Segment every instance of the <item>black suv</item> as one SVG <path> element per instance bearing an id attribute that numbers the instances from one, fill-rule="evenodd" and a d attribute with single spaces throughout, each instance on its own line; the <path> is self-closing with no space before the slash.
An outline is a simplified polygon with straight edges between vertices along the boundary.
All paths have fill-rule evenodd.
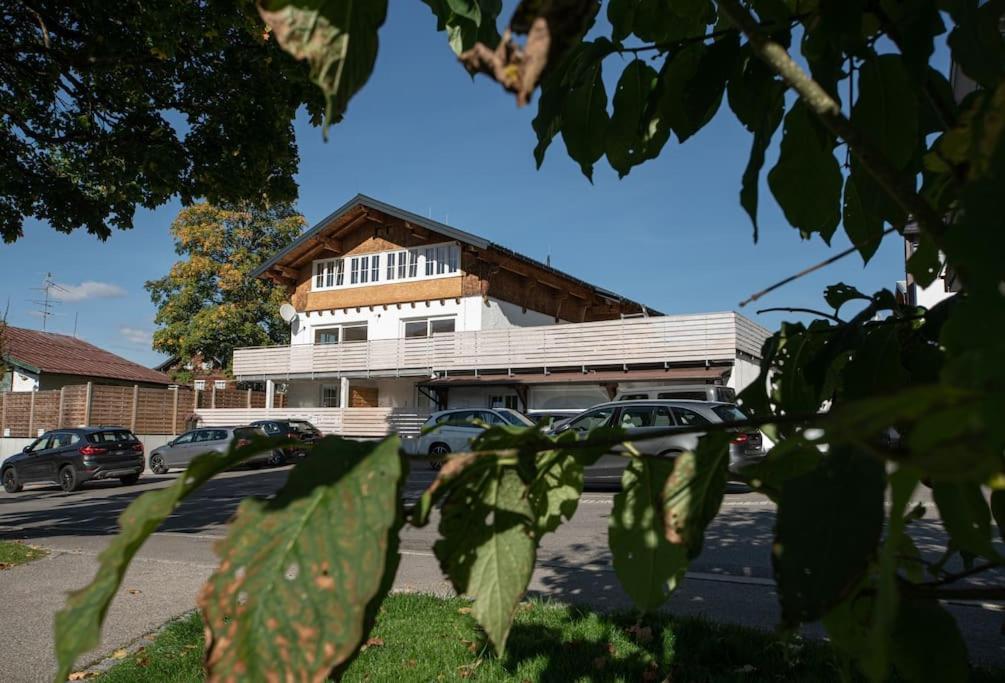
<path id="1" fill-rule="evenodd" d="M 128 486 L 137 482 L 145 466 L 143 444 L 127 428 L 102 426 L 53 430 L 44 434 L 18 454 L 10 457 L 3 462 L 0 474 L 4 489 L 10 494 L 21 491 L 25 483 L 46 482 L 58 483 L 65 492 L 75 491 L 86 480 L 116 478 Z"/>
<path id="2" fill-rule="evenodd" d="M 295 457 L 300 458 L 304 457 L 315 442 L 322 438 L 321 432 L 311 423 L 305 420 L 291 419 L 281 420 L 261 420 L 252 422 L 250 426 L 261 427 L 270 437 L 282 436 L 302 443 L 282 450 L 283 459 Z"/>

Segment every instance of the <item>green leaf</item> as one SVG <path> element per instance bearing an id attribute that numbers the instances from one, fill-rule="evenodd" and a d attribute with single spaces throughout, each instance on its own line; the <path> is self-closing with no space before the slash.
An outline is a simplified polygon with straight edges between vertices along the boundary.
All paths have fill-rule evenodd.
<path id="1" fill-rule="evenodd" d="M 1002 10 L 1001 2 L 978 2 L 974 0 L 954 0 L 946 3 L 955 25 L 947 40 L 954 61 L 961 67 L 965 74 L 985 87 L 991 87 L 1000 82 L 1005 71 L 1005 42 L 1000 30 L 999 18 Z"/>
<path id="2" fill-rule="evenodd" d="M 934 242 L 927 234 L 919 234 L 918 243 L 914 252 L 907 261 L 907 271 L 919 286 L 927 287 L 937 280 L 942 270 L 942 266 L 939 251 Z"/>
<path id="3" fill-rule="evenodd" d="M 437 19 L 437 31 L 446 30 L 451 49 L 458 55 L 473 47 L 475 43 L 480 42 L 494 50 L 500 39 L 496 24 L 496 20 L 501 10 L 501 0 L 423 0 L 430 8 Z"/>
<path id="4" fill-rule="evenodd" d="M 936 600 L 912 599 L 903 599 L 900 605 L 890 643 L 890 654 L 893 665 L 903 680 L 935 683 L 970 680 L 971 675 L 967 650 L 954 618 Z"/>
<path id="5" fill-rule="evenodd" d="M 607 160 L 622 178 L 627 175 L 632 167 L 657 156 L 670 136 L 669 126 L 661 126 L 658 121 L 644 122 L 644 105 L 655 89 L 658 78 L 657 72 L 641 60 L 636 59 L 625 68 L 618 83 L 613 99 L 613 113 L 607 133 L 605 144 Z"/>
<path id="6" fill-rule="evenodd" d="M 901 361 L 901 345 L 900 332 L 895 326 L 887 325 L 866 330 L 864 337 L 856 346 L 851 359 L 846 366 L 842 374 L 843 380 L 842 395 L 846 398 L 867 398 L 874 395 L 894 393 L 902 387 L 910 383 L 910 376 Z"/>
<path id="7" fill-rule="evenodd" d="M 784 439 L 770 450 L 764 459 L 752 465 L 743 471 L 743 476 L 756 490 L 761 490 L 776 499 L 778 494 L 788 480 L 804 475 L 814 470 L 821 464 L 822 454 L 818 448 L 800 437 L 790 437 Z"/>
<path id="8" fill-rule="evenodd" d="M 282 48 L 299 60 L 307 60 L 310 66 L 311 78 L 323 91 L 327 101 L 324 125 L 325 133 L 330 125 L 341 120 L 349 101 L 367 81 L 373 69 L 378 47 L 378 31 L 385 19 L 388 0 L 259 0 L 259 12 Z"/>
<path id="9" fill-rule="evenodd" d="M 529 584 L 535 560 L 536 542 L 533 536 L 534 522 L 527 486 L 513 467 L 497 466 L 472 479 L 467 479 L 452 491 L 444 504 L 439 529 L 442 538 L 434 544 L 434 551 L 443 570 L 458 592 L 473 596 L 472 614 L 483 628 L 499 654 L 503 653 L 515 611 Z"/>
<path id="10" fill-rule="evenodd" d="M 70 593 L 65 606 L 55 617 L 55 648 L 58 666 L 54 681 L 65 682 L 78 656 L 99 645 L 101 627 L 109 606 L 119 587 L 132 559 L 146 540 L 174 510 L 182 500 L 215 475 L 266 449 L 283 445 L 275 440 L 251 444 L 239 449 L 232 449 L 222 457 L 216 453 L 200 455 L 193 460 L 183 475 L 179 476 L 170 487 L 144 493 L 131 502 L 118 519 L 120 530 L 98 557 L 99 568 L 93 580 L 84 588 Z"/>
<path id="11" fill-rule="evenodd" d="M 918 100 L 917 91 L 900 56 L 895 54 L 885 54 L 866 61 L 861 68 L 859 78 L 859 96 L 852 110 L 851 121 L 854 126 L 871 140 L 891 163 L 898 169 L 905 168 L 913 158 L 919 146 L 918 121 Z"/>
<path id="12" fill-rule="evenodd" d="M 663 604 L 682 579 L 687 565 L 687 549 L 683 546 L 670 543 L 667 539 L 661 509 L 664 486 L 674 467 L 673 461 L 667 459 L 645 458 L 632 458 L 622 475 L 622 488 L 614 497 L 614 503 L 609 525 L 609 546 L 612 553 L 615 572 L 622 586 L 638 607 L 646 611 L 653 610 Z"/>
<path id="13" fill-rule="evenodd" d="M 991 492 L 990 499 L 990 507 L 1001 537 L 1005 542 L 1005 490 L 997 489 Z"/>
<path id="14" fill-rule="evenodd" d="M 612 29 L 612 40 L 618 41 L 622 41 L 633 32 L 636 8 L 638 4 L 638 0 L 610 0 L 607 9 L 607 17 Z"/>
<path id="15" fill-rule="evenodd" d="M 593 164 L 603 156 L 605 149 L 605 139 L 609 123 L 609 116 L 607 110 L 607 97 L 602 75 L 602 61 L 597 60 L 586 67 L 566 95 L 562 104 L 562 124 L 561 133 L 570 157 L 579 163 L 583 173 L 592 183 Z"/>
<path id="16" fill-rule="evenodd" d="M 784 621 L 790 625 L 819 619 L 837 604 L 847 598 L 863 578 L 876 551 L 883 524 L 885 476 L 882 464 L 847 447 L 834 446 L 818 469 L 785 482 L 779 502 L 773 551 L 773 562 Z"/>
<path id="17" fill-rule="evenodd" d="M 913 77 L 919 82 L 923 80 L 934 50 L 934 38 L 946 31 L 939 12 L 939 0 L 913 0 L 905 3 L 894 0 L 883 0 L 880 5 L 896 29 L 902 51 L 904 63 Z"/>
<path id="18" fill-rule="evenodd" d="M 539 474 L 529 487 L 528 495 L 535 522 L 535 534 L 538 539 L 546 533 L 555 531 L 563 520 L 570 520 L 576 511 L 583 487 L 584 473 L 583 466 L 572 453 L 561 451 L 545 453 L 539 466 Z"/>
<path id="19" fill-rule="evenodd" d="M 941 519 L 951 539 L 960 549 L 976 555 L 995 560 L 998 556 L 992 544 L 991 521 L 991 512 L 988 504 L 983 495 L 979 484 L 971 482 L 935 482 L 932 492 L 933 498 L 939 510 Z"/>
<path id="20" fill-rule="evenodd" d="M 817 231 L 828 244 L 838 224 L 840 216 L 842 177 L 839 165 L 833 154 L 833 140 L 823 129 L 803 103 L 798 101 L 786 116 L 778 161 L 767 177 L 769 186 L 789 222 L 806 236 Z"/>
<path id="21" fill-rule="evenodd" d="M 207 628 L 206 665 L 212 680 L 283 680 L 301 678 L 320 680 L 354 655 L 368 631 L 376 609 L 391 584 L 399 560 L 398 543 L 400 490 L 407 473 L 398 451 L 400 443 L 396 436 L 379 442 L 366 442 L 329 438 L 316 445 L 311 456 L 295 466 L 283 488 L 270 500 L 248 498 L 240 504 L 226 539 L 218 546 L 221 564 L 208 581 L 198 600 Z"/>
<path id="22" fill-rule="evenodd" d="M 686 88 L 696 72 L 698 64 L 706 49 L 702 44 L 691 44 L 670 54 L 665 60 L 660 70 L 656 87 L 647 104 L 645 117 L 650 128 L 657 127 L 661 129 L 670 128 L 677 134 L 679 142 L 684 140 L 683 134 L 691 127 L 688 113 L 684 106 Z"/>
<path id="23" fill-rule="evenodd" d="M 764 163 L 766 151 L 776 130 L 781 122 L 784 112 L 784 84 L 778 80 L 764 62 L 749 53 L 749 49 L 745 47 L 745 62 L 740 76 L 729 79 L 727 94 L 731 109 L 744 126 L 753 134 L 752 146 L 743 176 L 740 197 L 741 205 L 749 215 L 754 229 L 754 243 L 758 241 L 759 227 L 757 219 L 760 173 Z"/>
<path id="24" fill-rule="evenodd" d="M 686 115 L 685 120 L 677 124 L 674 129 L 681 142 L 695 134 L 711 120 L 719 109 L 728 80 L 737 70 L 737 63 L 740 55 L 738 34 L 732 32 L 719 38 L 702 52 L 692 76 L 688 80 L 684 88 L 683 110 Z"/>
<path id="25" fill-rule="evenodd" d="M 843 225 L 848 238 L 857 249 L 863 260 L 864 265 L 868 263 L 877 250 L 882 240 L 883 230 L 883 222 L 881 218 L 870 210 L 864 201 L 857 187 L 855 176 L 850 176 L 845 184 L 843 210 Z"/>
<path id="26" fill-rule="evenodd" d="M 674 460 L 673 469 L 663 488 L 662 509 L 667 540 L 686 549 L 688 558 L 692 559 L 700 554 L 705 529 L 718 512 L 725 493 L 728 471 L 731 435 L 724 432 L 707 434 L 701 438 L 696 449 L 678 455 Z"/>
<path id="27" fill-rule="evenodd" d="M 824 298 L 828 305 L 832 307 L 837 313 L 845 303 L 855 300 L 864 300 L 868 301 L 871 297 L 861 292 L 856 288 L 843 282 L 826 287 L 824 294 Z"/>

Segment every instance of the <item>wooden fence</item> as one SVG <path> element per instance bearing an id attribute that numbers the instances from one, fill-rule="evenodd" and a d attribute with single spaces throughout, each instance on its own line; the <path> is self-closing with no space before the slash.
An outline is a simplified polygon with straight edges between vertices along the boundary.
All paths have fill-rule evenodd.
<path id="1" fill-rule="evenodd" d="M 334 434 L 356 437 L 380 437 L 393 433 L 405 437 L 418 435 L 422 425 L 429 414 L 394 408 L 332 408 L 307 407 L 303 408 L 278 408 L 268 411 L 261 409 L 198 409 L 199 426 L 214 426 L 244 424 L 261 419 L 301 419 L 309 421 L 325 434 Z"/>
<path id="2" fill-rule="evenodd" d="M 150 388 L 135 386 L 87 385 L 70 385 L 57 390 L 0 393 L 0 436 L 26 438 L 53 429 L 94 425 L 113 425 L 126 427 L 138 434 L 177 434 L 185 430 L 192 421 L 196 411 L 202 408 L 224 408 L 265 409 L 265 392 L 231 389 L 196 391 L 187 387 L 171 388 Z M 276 394 L 276 407 L 284 406 L 284 395 Z"/>

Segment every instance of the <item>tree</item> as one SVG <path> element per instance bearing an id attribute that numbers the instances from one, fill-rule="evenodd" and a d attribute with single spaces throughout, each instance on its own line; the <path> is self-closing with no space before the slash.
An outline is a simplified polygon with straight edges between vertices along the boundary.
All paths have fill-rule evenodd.
<path id="1" fill-rule="evenodd" d="M 185 360 L 200 357 L 220 368 L 228 368 L 235 347 L 289 343 L 289 327 L 278 315 L 279 306 L 287 300 L 284 288 L 251 276 L 251 272 L 270 255 L 292 243 L 305 225 L 305 219 L 287 204 L 261 208 L 254 206 L 218 206 L 205 203 L 197 203 L 180 211 L 171 226 L 176 252 L 186 258 L 175 263 L 168 275 L 145 284 L 158 311 L 155 321 L 159 327 L 153 335 L 153 349 Z"/>
<path id="2" fill-rule="evenodd" d="M 291 120 L 303 104 L 317 121 L 322 102 L 309 82 L 306 69 L 280 50 L 266 32 L 251 0 L 166 0 L 154 3 L 126 0 L 110 11 L 107 3 L 90 0 L 12 0 L 0 9 L 0 140 L 5 152 L 0 162 L 0 234 L 7 243 L 21 237 L 27 216 L 43 220 L 64 233 L 82 227 L 104 240 L 114 228 L 131 229 L 136 205 L 153 209 L 178 194 L 186 204 L 195 200 L 281 202 L 295 199 L 298 157 Z"/>
<path id="3" fill-rule="evenodd" d="M 778 161 L 766 176 L 772 194 L 796 230 L 829 241 L 840 227 L 867 261 L 885 236 L 917 225 L 921 241 L 907 268 L 922 286 L 936 278 L 941 254 L 964 286 L 961 294 L 929 310 L 903 305 L 888 289 L 870 295 L 843 283 L 824 291 L 825 308 L 811 324 L 786 324 L 764 344 L 762 376 L 740 397 L 750 419 L 694 429 L 706 433 L 695 450 L 671 461 L 632 454 L 614 503 L 609 538 L 615 570 L 641 609 L 655 609 L 679 583 L 725 493 L 730 430 L 762 427 L 777 444 L 746 480 L 778 503 L 773 560 L 784 627 L 821 620 L 833 641 L 869 679 L 964 680 L 969 666 L 958 627 L 939 599 L 1003 599 L 1005 587 L 991 578 L 977 588 L 957 582 L 1004 565 L 992 536 L 1005 533 L 1005 363 L 1005 224 L 1005 47 L 1000 26 L 1005 2 L 974 0 L 747 0 L 609 0 L 605 9 L 611 32 L 594 28 L 599 0 L 523 0 L 504 31 L 498 31 L 499 0 L 426 0 L 466 69 L 493 77 L 523 105 L 538 91 L 537 162 L 557 135 L 587 176 L 602 157 L 622 174 L 660 154 L 671 136 L 681 144 L 697 134 L 725 102 L 752 135 L 750 160 L 741 180 L 740 199 L 757 231 L 758 183 L 768 147 L 781 126 Z M 485 431 L 468 454 L 453 455 L 412 510 L 402 510 L 399 492 L 408 468 L 394 437 L 375 445 L 328 439 L 292 475 L 273 501 L 245 501 L 220 552 L 223 559 L 198 601 L 207 625 L 207 666 L 211 679 L 306 677 L 320 679 L 356 654 L 397 569 L 400 526 L 427 524 L 434 504 L 441 505 L 436 557 L 457 589 L 474 597 L 472 612 L 497 650 L 503 652 L 514 612 L 528 585 L 540 540 L 576 512 L 584 467 L 628 437 L 617 429 L 594 430 L 586 440 L 499 427 Z M 386 2 L 374 1 L 358 12 L 351 0 L 261 0 L 261 13 L 284 48 L 309 62 L 336 118 L 369 76 Z M 264 447 L 255 445 L 220 458 L 202 457 L 174 487 L 139 497 L 126 513 L 93 584 L 71 597 L 55 623 L 61 673 L 98 640 L 100 621 L 133 552 L 181 499 L 207 478 Z M 921 555 L 906 530 L 920 512 L 907 506 L 920 481 L 929 481 L 949 543 L 938 562 Z M 946 77 L 930 66 L 936 39 L 946 33 L 953 60 L 976 87 L 958 102 Z M 626 63 L 609 101 L 602 70 Z M 963 562 L 962 572 L 946 569 L 951 557 Z"/>

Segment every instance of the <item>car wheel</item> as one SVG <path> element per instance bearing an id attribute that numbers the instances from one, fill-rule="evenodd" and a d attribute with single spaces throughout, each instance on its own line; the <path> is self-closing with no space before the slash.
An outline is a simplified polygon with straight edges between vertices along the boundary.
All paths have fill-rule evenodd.
<path id="1" fill-rule="evenodd" d="M 443 443 L 435 443 L 429 448 L 428 454 L 434 458 L 429 461 L 430 467 L 435 470 L 441 469 L 447 457 L 451 452 L 450 447 Z"/>
<path id="2" fill-rule="evenodd" d="M 133 474 L 119 477 L 120 481 L 123 485 L 133 485 L 137 483 L 140 478 L 140 473 Z"/>
<path id="3" fill-rule="evenodd" d="M 15 493 L 19 492 L 23 489 L 23 485 L 18 478 L 13 466 L 3 471 L 2 480 L 4 490 L 8 493 Z"/>
<path id="4" fill-rule="evenodd" d="M 163 458 L 160 454 L 155 454 L 151 456 L 149 465 L 152 472 L 159 475 L 165 474 L 168 472 L 168 468 L 165 464 Z"/>
<path id="5" fill-rule="evenodd" d="M 270 455 L 268 461 L 267 460 L 269 466 L 276 467 L 284 465 L 286 460 L 284 454 L 279 450 L 273 450 Z"/>
<path id="6" fill-rule="evenodd" d="M 59 485 L 64 492 L 72 492 L 78 489 L 80 484 L 76 473 L 72 466 L 68 465 L 62 468 L 59 472 Z"/>

